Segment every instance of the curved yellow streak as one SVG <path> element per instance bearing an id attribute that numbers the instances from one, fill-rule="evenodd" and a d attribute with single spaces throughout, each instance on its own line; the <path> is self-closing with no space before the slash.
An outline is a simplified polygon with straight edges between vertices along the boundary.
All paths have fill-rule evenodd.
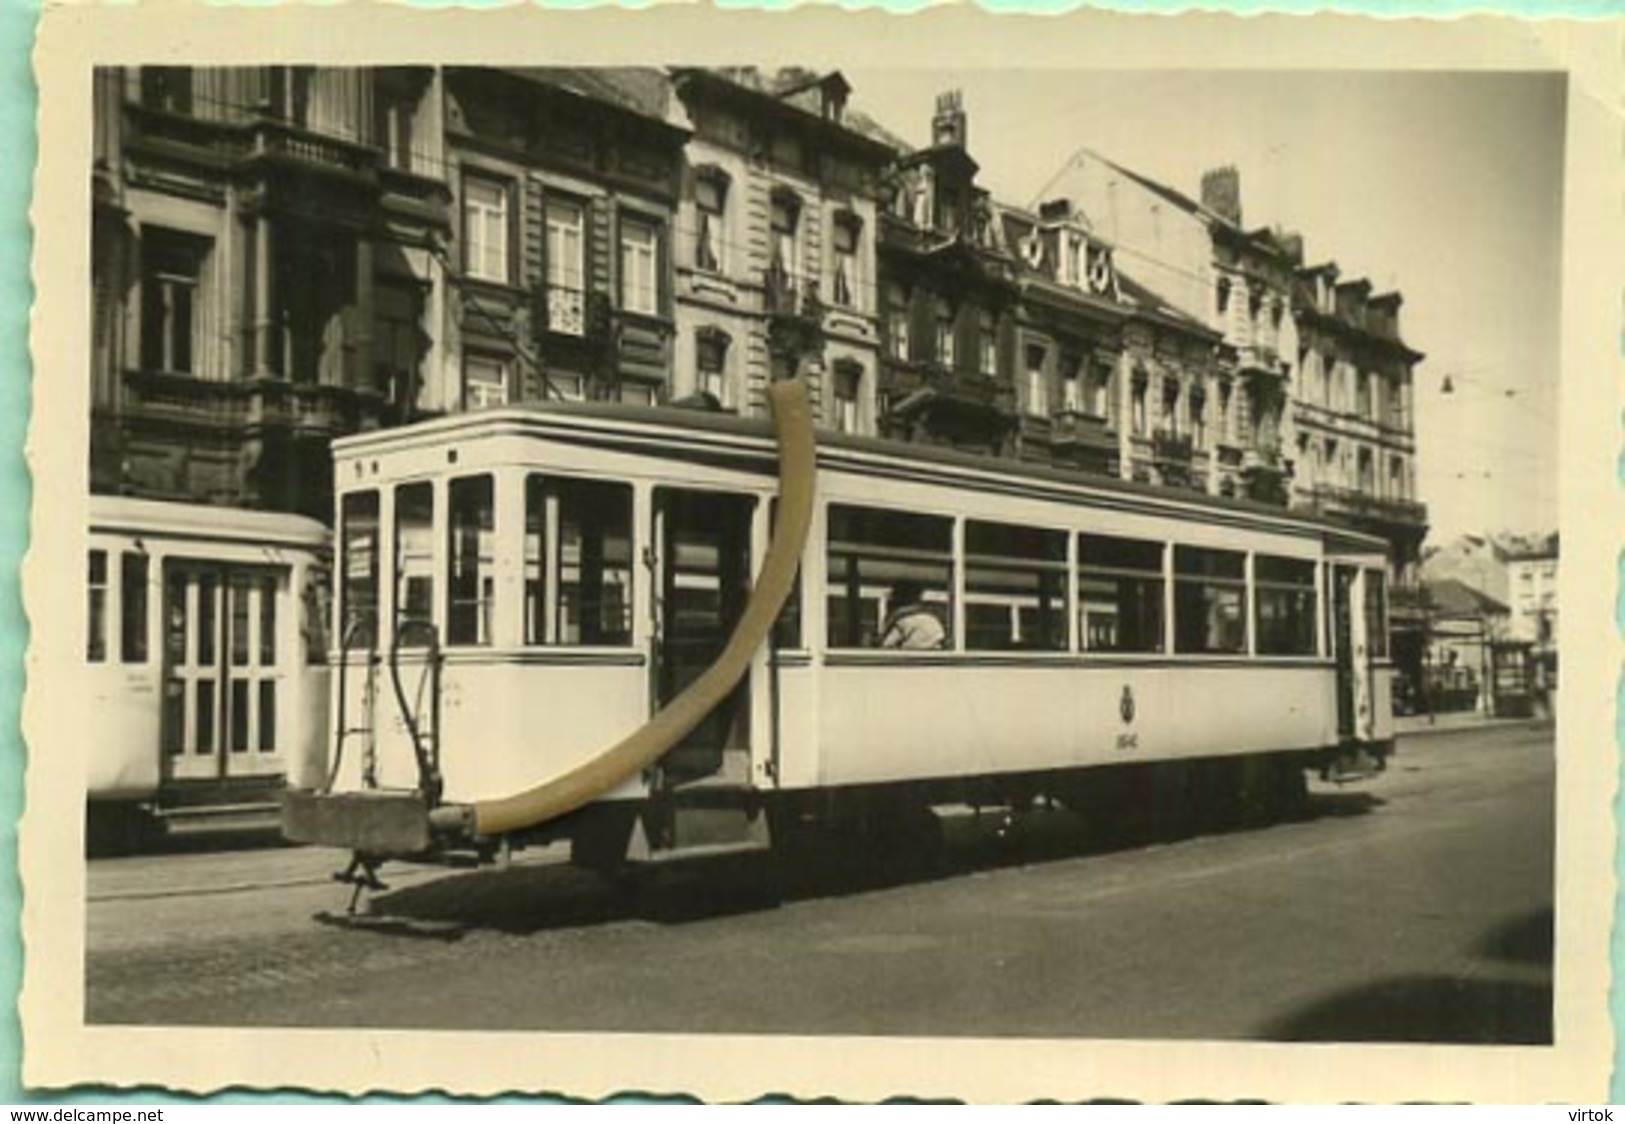
<path id="1" fill-rule="evenodd" d="M 474 803 L 474 828 L 478 835 L 492 836 L 527 828 L 568 813 L 594 800 L 649 767 L 696 726 L 742 680 L 754 653 L 767 638 L 791 591 L 810 528 L 815 494 L 816 448 L 809 397 L 801 379 L 772 383 L 768 392 L 778 447 L 780 490 L 777 520 L 769 548 L 741 619 L 715 663 L 645 725 L 598 756 L 549 781 L 506 798 Z"/>

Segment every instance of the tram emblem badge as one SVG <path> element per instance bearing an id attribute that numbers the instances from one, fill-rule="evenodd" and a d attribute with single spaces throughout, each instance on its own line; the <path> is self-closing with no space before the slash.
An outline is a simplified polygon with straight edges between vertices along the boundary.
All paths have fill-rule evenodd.
<path id="1" fill-rule="evenodd" d="M 1131 685 L 1124 685 L 1119 704 L 1119 712 L 1123 722 L 1127 724 L 1132 724 L 1136 714 L 1136 705 Z"/>

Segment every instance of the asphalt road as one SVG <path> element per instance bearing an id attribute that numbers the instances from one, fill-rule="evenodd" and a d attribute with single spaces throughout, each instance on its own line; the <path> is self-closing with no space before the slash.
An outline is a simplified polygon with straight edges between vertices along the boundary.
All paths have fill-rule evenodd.
<path id="1" fill-rule="evenodd" d="M 337 857 L 309 850 L 265 849 L 93 861 L 89 881 L 86 1014 L 91 1023 L 1220 1039 L 1303 1041 L 1549 1042 L 1552 1031 L 1553 743 L 1551 727 L 1517 726 L 1407 738 L 1387 774 L 1358 788 L 1315 787 L 1307 819 L 1211 833 L 1176 830 L 1158 839 L 1092 838 L 1065 812 L 1040 812 L 1001 833 L 998 816 L 949 815 L 946 859 L 929 870 L 903 860 L 859 874 L 813 860 L 794 873 L 784 900 L 767 903 L 738 871 L 710 870 L 629 897 L 543 853 L 503 871 L 463 872 L 399 868 L 364 923 L 341 924 L 346 891 L 326 880 Z"/>

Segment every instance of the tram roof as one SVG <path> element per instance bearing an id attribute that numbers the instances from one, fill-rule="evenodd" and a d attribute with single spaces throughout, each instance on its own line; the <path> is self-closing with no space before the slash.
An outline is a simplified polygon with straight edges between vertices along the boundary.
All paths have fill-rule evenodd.
<path id="1" fill-rule="evenodd" d="M 1247 499 L 1216 496 L 1166 486 L 1054 468 L 955 449 L 826 431 L 817 434 L 820 455 L 835 451 L 888 458 L 911 465 L 964 470 L 1112 496 L 1141 498 L 1176 507 L 1191 507 L 1246 516 L 1261 523 L 1317 532 L 1329 542 L 1360 551 L 1386 551 L 1386 540 L 1325 519 Z M 642 429 L 721 436 L 749 441 L 758 455 L 771 456 L 775 436 L 769 420 L 703 410 L 596 402 L 548 402 L 467 412 L 342 438 L 332 444 L 336 455 L 343 457 L 363 455 L 393 446 L 440 443 L 476 435 L 523 434 L 527 424 L 539 422 L 619 422 Z"/>
<path id="2" fill-rule="evenodd" d="M 235 541 L 259 545 L 282 544 L 315 548 L 327 545 L 328 529 L 320 520 L 297 514 L 240 508 L 217 504 L 183 502 L 94 493 L 89 504 L 90 523 L 93 531 L 160 538 Z"/>

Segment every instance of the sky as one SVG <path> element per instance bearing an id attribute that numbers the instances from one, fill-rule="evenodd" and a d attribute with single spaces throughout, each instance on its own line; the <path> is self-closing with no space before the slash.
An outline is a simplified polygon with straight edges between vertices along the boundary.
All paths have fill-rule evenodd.
<path id="1" fill-rule="evenodd" d="M 1428 506 L 1433 544 L 1464 533 L 1553 530 L 1557 524 L 1557 436 L 1565 86 L 1562 76 L 1544 73 L 960 70 L 849 70 L 854 104 L 910 143 L 926 144 L 935 95 L 946 88 L 963 90 L 971 153 L 982 167 L 981 182 L 1003 202 L 1035 203 L 1074 153 L 1085 147 L 1196 198 L 1203 170 L 1230 163 L 1239 168 L 1244 224 L 1301 231 L 1308 261 L 1336 260 L 1345 279 L 1368 276 L 1378 291 L 1396 288 L 1405 296 L 1400 325 L 1408 343 L 1428 356 L 1415 370 L 1418 492 Z"/>

